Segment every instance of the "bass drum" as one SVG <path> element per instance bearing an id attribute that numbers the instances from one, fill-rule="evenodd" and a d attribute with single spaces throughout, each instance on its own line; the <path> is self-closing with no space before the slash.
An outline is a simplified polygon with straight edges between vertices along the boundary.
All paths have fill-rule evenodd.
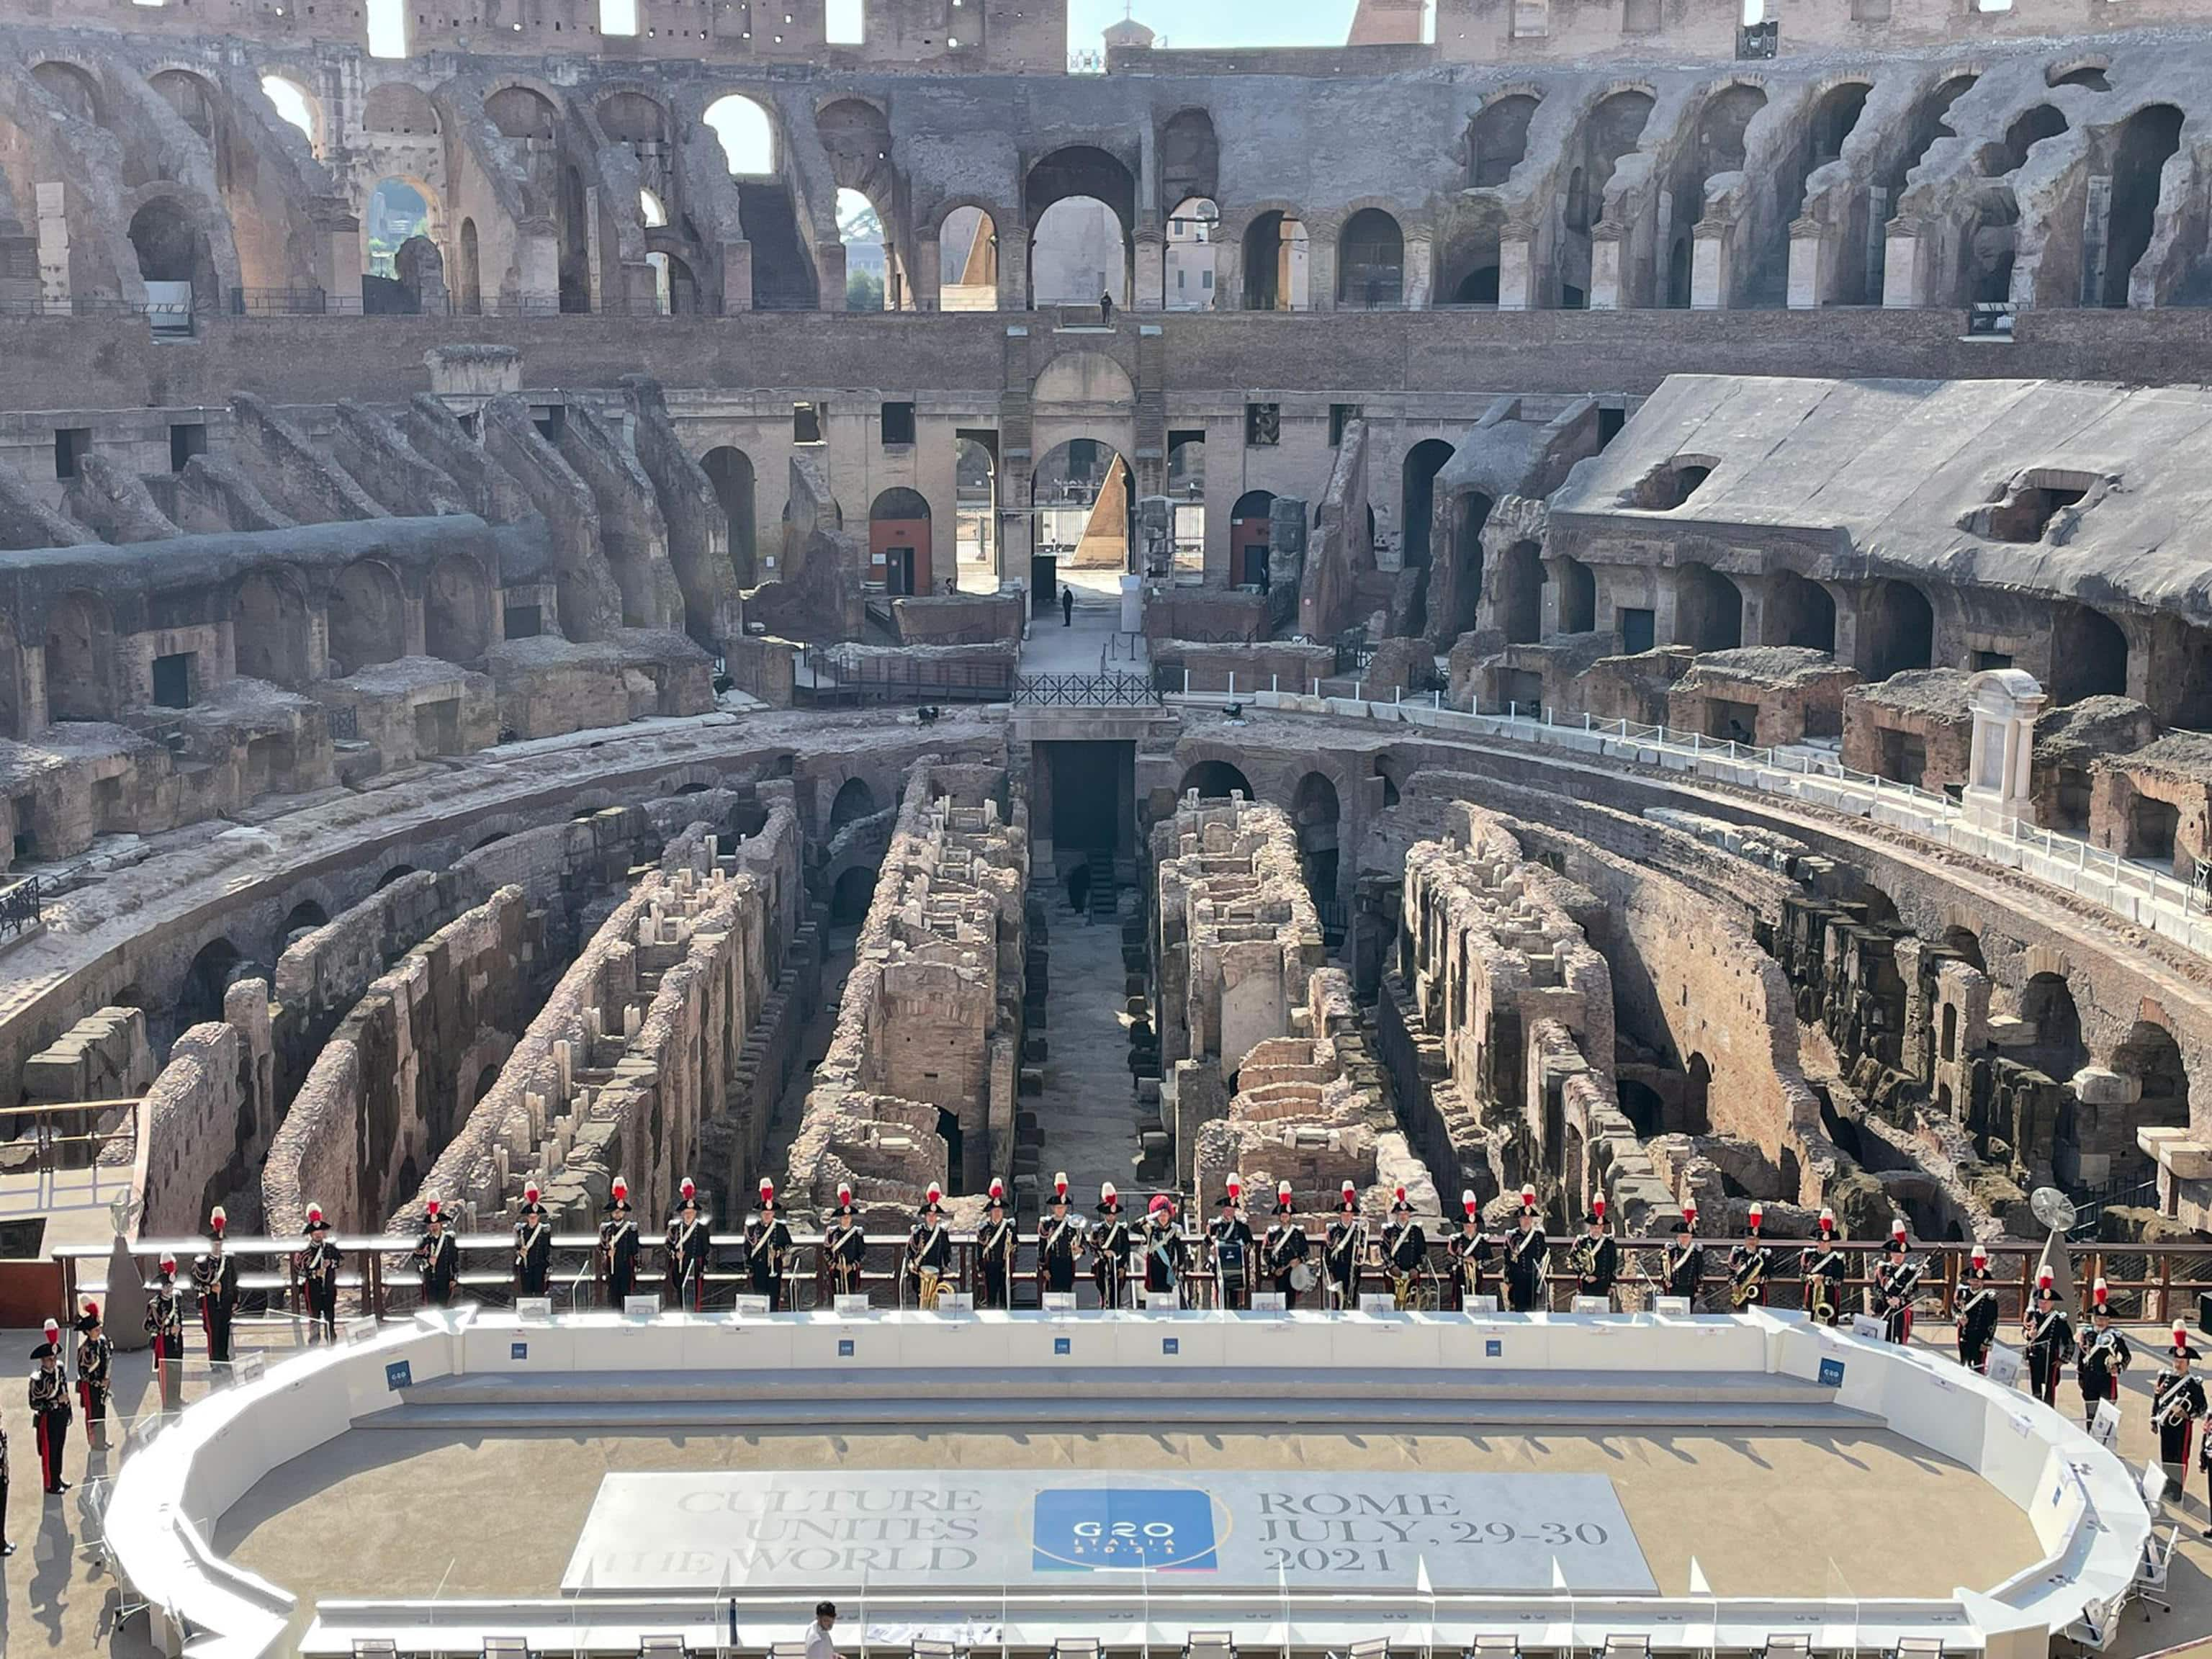
<path id="1" fill-rule="evenodd" d="M 1303 1295 L 1314 1290 L 1318 1283 L 1318 1273 L 1309 1261 L 1302 1260 L 1293 1264 L 1289 1275 L 1289 1280 L 1292 1290 Z"/>

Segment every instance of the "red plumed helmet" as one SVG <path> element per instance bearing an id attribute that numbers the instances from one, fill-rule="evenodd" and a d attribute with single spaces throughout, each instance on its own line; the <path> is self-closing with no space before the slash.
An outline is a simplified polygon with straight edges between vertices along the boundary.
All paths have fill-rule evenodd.
<path id="1" fill-rule="evenodd" d="M 220 1237 L 227 1229 L 227 1213 L 222 1206 L 216 1206 L 212 1210 L 210 1218 L 210 1226 L 212 1236 Z"/>
<path id="2" fill-rule="evenodd" d="M 45 1336 L 50 1342 L 58 1339 L 59 1334 L 59 1327 L 58 1322 L 49 1317 L 45 1322 L 43 1328 Z"/>
<path id="3" fill-rule="evenodd" d="M 1592 1202 L 1592 1213 L 1601 1220 L 1605 1214 L 1607 1207 L 1607 1200 L 1601 1194 L 1594 1197 Z"/>
<path id="4" fill-rule="evenodd" d="M 2174 1346 L 2178 1349 L 2186 1345 L 2187 1336 L 2187 1327 L 2185 1319 L 2177 1318 L 2172 1323 L 2172 1334 Z"/>
<path id="5" fill-rule="evenodd" d="M 940 1200 L 942 1196 L 942 1188 L 939 1182 L 933 1181 L 928 1184 L 927 1191 L 927 1201 L 935 1203 Z"/>
<path id="6" fill-rule="evenodd" d="M 759 1182 L 759 1200 L 763 1207 L 773 1203 L 775 1194 L 774 1182 L 769 1178 L 763 1176 Z"/>
<path id="7" fill-rule="evenodd" d="M 307 1206 L 306 1218 L 310 1224 L 319 1222 L 323 1219 L 323 1212 L 319 1205 L 311 1204 Z"/>
<path id="8" fill-rule="evenodd" d="M 1226 1185 L 1227 1194 L 1233 1200 L 1242 1197 L 1243 1185 L 1241 1176 L 1233 1174 L 1228 1179 Z"/>
<path id="9" fill-rule="evenodd" d="M 836 1195 L 840 1205 L 850 1204 L 852 1198 L 852 1190 L 848 1183 L 840 1182 Z"/>
<path id="10" fill-rule="evenodd" d="M 1056 1173 L 1054 1178 L 1054 1189 L 1056 1196 L 1064 1200 L 1068 1190 L 1069 1182 L 1067 1175 L 1064 1171 Z"/>
<path id="11" fill-rule="evenodd" d="M 1476 1216 L 1478 1210 L 1478 1200 L 1473 1189 L 1463 1189 L 1462 1199 L 1464 1212 L 1470 1218 Z"/>
<path id="12" fill-rule="evenodd" d="M 625 1179 L 617 1176 L 611 1183 L 611 1196 L 617 1200 L 626 1200 L 629 1195 L 629 1188 Z"/>
<path id="13" fill-rule="evenodd" d="M 1893 1218 L 1891 1231 L 1892 1237 L 1902 1240 L 1907 1237 L 1907 1227 L 1903 1217 Z"/>
<path id="14" fill-rule="evenodd" d="M 1532 1184 L 1524 1184 L 1521 1195 L 1521 1200 L 1524 1207 L 1534 1208 L 1536 1200 L 1536 1191 Z"/>
<path id="15" fill-rule="evenodd" d="M 1399 1184 L 1395 1187 L 1394 1194 L 1395 1202 L 1404 1203 L 1407 1199 L 1407 1188 L 1402 1184 Z"/>
<path id="16" fill-rule="evenodd" d="M 680 1188 L 680 1195 L 684 1199 L 695 1198 L 696 1190 L 695 1182 L 688 1176 L 682 1181 Z"/>
<path id="17" fill-rule="evenodd" d="M 1170 1212 L 1172 1208 L 1171 1200 L 1164 1194 L 1155 1194 L 1150 1201 L 1148 1210 L 1150 1213 L 1156 1214 Z"/>
<path id="18" fill-rule="evenodd" d="M 163 1272 L 173 1273 L 177 1264 L 173 1253 L 164 1252 L 160 1258 L 160 1267 Z"/>
<path id="19" fill-rule="evenodd" d="M 441 1209 L 440 1200 L 434 1199 L 426 1200 L 425 1206 L 426 1218 L 434 1218 L 439 1216 Z"/>
<path id="20" fill-rule="evenodd" d="M 2104 1279 L 2100 1277 L 2095 1280 L 2093 1289 L 2093 1300 L 2095 1306 L 2101 1309 L 2106 1304 L 2109 1294 L 2106 1284 Z"/>
<path id="21" fill-rule="evenodd" d="M 1748 1220 L 1753 1226 L 1760 1225 L 1763 1220 L 1763 1204 L 1754 1201 L 1750 1206 L 1748 1211 Z"/>
<path id="22" fill-rule="evenodd" d="M 1685 1200 L 1682 1205 L 1682 1212 L 1686 1218 L 1694 1221 L 1698 1212 L 1698 1206 L 1693 1198 Z"/>
<path id="23" fill-rule="evenodd" d="M 1340 1193 L 1342 1197 L 1349 1199 L 1356 1195 L 1355 1185 L 1352 1181 L 1346 1179 L 1341 1183 Z"/>
<path id="24" fill-rule="evenodd" d="M 99 1305 L 95 1301 L 87 1300 L 83 1304 L 83 1311 L 86 1316 L 97 1319 L 100 1313 Z"/>
<path id="25" fill-rule="evenodd" d="M 526 1203 L 537 1203 L 540 1195 L 540 1188 L 534 1181 L 526 1183 L 524 1196 Z"/>
<path id="26" fill-rule="evenodd" d="M 1277 1191 L 1279 1200 L 1286 1203 L 1291 1200 L 1292 1194 L 1292 1185 L 1287 1179 L 1279 1180 Z"/>
<path id="27" fill-rule="evenodd" d="M 2038 1278 L 2038 1291 L 2051 1288 L 2053 1285 L 2053 1273 L 2048 1267 L 2039 1272 Z"/>
<path id="28" fill-rule="evenodd" d="M 989 1184 L 988 1195 L 992 1200 L 1002 1200 L 1004 1196 L 1004 1188 L 1002 1179 L 994 1176 Z"/>
<path id="29" fill-rule="evenodd" d="M 1820 1213 L 1819 1224 L 1820 1231 L 1824 1234 L 1832 1232 L 1835 1225 L 1835 1218 L 1832 1209 L 1824 1207 Z"/>

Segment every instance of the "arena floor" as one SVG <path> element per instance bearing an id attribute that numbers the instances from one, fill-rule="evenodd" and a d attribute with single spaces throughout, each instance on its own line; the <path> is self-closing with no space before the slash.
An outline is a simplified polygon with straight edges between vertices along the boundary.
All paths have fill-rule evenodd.
<path id="1" fill-rule="evenodd" d="M 459 1441 L 445 1432 L 358 1431 L 264 1478 L 228 1515 L 216 1544 L 241 1565 L 305 1595 L 555 1595 L 603 1474 L 618 1471 L 926 1468 L 1167 1470 L 1200 1477 L 1204 1469 L 1603 1474 L 1609 1477 L 1662 1592 L 1686 1592 L 1692 1554 L 1717 1594 L 1948 1595 L 1957 1585 L 1993 1585 L 2039 1557 L 2027 1518 L 1975 1476 L 1886 1433 L 1354 1435 L 969 1433 L 698 1437 L 576 1436 L 554 1431 Z M 1910 1524 L 1912 1547 L 1897 1548 L 1902 1524 Z"/>

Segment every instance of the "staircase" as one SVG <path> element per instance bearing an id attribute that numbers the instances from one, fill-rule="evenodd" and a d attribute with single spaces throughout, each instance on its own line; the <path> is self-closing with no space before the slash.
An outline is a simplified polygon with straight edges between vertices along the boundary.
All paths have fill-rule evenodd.
<path id="1" fill-rule="evenodd" d="M 788 187 L 775 182 L 746 182 L 739 186 L 740 226 L 752 250 L 753 302 L 757 310 L 812 310 L 818 307 L 819 296 L 812 259 L 800 232 L 794 203 Z"/>
<path id="2" fill-rule="evenodd" d="M 1112 922 L 1117 913 L 1118 901 L 1112 853 L 1093 850 L 1086 853 L 1086 866 L 1089 873 L 1088 912 L 1091 922 Z"/>

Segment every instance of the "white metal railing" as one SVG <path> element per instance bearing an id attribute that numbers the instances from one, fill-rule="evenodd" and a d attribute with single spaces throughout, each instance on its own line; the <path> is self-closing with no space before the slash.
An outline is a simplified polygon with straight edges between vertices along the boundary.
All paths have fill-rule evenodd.
<path id="1" fill-rule="evenodd" d="M 1384 719 L 1613 758 L 1736 785 L 1850 813 L 1948 848 L 1970 854 L 2082 898 L 2203 955 L 2212 956 L 2212 907 L 2200 887 L 2069 836 L 2014 817 L 1986 821 L 1972 817 L 1951 797 L 1852 769 L 1815 751 L 1763 747 L 1624 720 L 1558 722 L 1550 709 L 1507 702 L 1483 711 L 1477 696 L 1462 710 L 1437 693 L 1370 701 L 1357 680 L 1349 696 L 1323 694 L 1323 682 L 1312 681 L 1307 692 L 1285 691 L 1272 676 L 1268 687 L 1238 688 L 1232 675 L 1226 692 L 1183 692 L 1180 700 L 1216 707 L 1237 702 L 1253 709 L 1310 708 Z"/>

